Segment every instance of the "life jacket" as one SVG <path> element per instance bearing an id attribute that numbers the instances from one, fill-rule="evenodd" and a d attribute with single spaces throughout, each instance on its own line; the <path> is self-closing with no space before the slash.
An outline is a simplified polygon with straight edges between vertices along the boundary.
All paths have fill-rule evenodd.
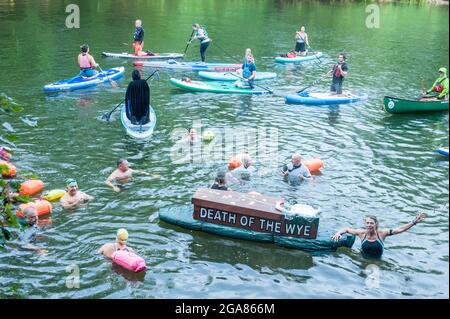
<path id="1" fill-rule="evenodd" d="M 342 75 L 340 69 L 338 67 L 339 64 L 336 64 L 334 67 L 334 76 L 337 77 L 341 77 Z"/>
<path id="2" fill-rule="evenodd" d="M 83 54 L 82 52 L 82 55 L 80 59 L 80 69 L 91 69 L 92 67 L 88 54 Z"/>
<path id="3" fill-rule="evenodd" d="M 445 77 L 440 81 L 433 87 L 433 91 L 439 93 L 441 93 L 443 91 L 444 87 L 443 88 L 442 82 L 448 78 Z"/>
<path id="4" fill-rule="evenodd" d="M 245 79 L 251 78 L 250 77 L 252 74 L 249 69 L 249 64 L 245 61 L 243 66 L 243 70 L 242 74 Z"/>

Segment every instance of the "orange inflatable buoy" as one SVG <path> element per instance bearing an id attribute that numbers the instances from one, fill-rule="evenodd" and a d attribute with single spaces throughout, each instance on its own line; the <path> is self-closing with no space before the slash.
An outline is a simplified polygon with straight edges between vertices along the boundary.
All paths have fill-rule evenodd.
<path id="1" fill-rule="evenodd" d="M 8 162 L 1 160 L 0 161 L 0 166 L 1 172 L 3 177 L 12 177 L 16 175 L 17 171 L 16 167 L 12 164 Z"/>
<path id="2" fill-rule="evenodd" d="M 44 189 L 44 183 L 40 180 L 28 180 L 20 185 L 19 191 L 19 195 L 22 196 L 31 196 L 36 194 L 40 192 Z"/>
<path id="3" fill-rule="evenodd" d="M 324 166 L 324 162 L 320 159 L 316 158 L 315 159 L 311 159 L 303 161 L 303 164 L 308 167 L 308 168 L 311 173 L 314 172 L 318 171 Z"/>
<path id="4" fill-rule="evenodd" d="M 242 165 L 242 159 L 244 156 L 248 156 L 248 154 L 244 153 L 240 153 L 230 158 L 228 162 L 228 170 L 232 171 L 233 170 L 237 168 Z"/>
<path id="5" fill-rule="evenodd" d="M 30 207 L 34 207 L 37 209 L 37 213 L 39 217 L 43 215 L 50 214 L 52 211 L 52 207 L 51 203 L 46 200 L 42 199 L 40 199 L 33 202 L 28 203 L 20 205 L 18 210 L 16 211 L 16 215 L 20 218 L 24 218 L 23 212 L 26 208 Z"/>

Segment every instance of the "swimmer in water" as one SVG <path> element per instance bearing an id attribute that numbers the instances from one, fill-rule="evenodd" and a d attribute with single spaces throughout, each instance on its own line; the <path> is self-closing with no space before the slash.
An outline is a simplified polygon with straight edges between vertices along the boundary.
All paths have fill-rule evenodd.
<path id="1" fill-rule="evenodd" d="M 98 254 L 102 254 L 103 255 L 107 258 L 112 259 L 112 256 L 116 250 L 122 250 L 134 252 L 132 248 L 131 248 L 126 245 L 126 241 L 128 240 L 128 233 L 126 229 L 120 229 L 117 231 L 116 242 L 114 243 L 107 243 L 102 246 L 97 252 Z"/>
<path id="2" fill-rule="evenodd" d="M 129 163 L 127 160 L 122 158 L 117 161 L 117 168 L 110 175 L 104 183 L 109 186 L 116 192 L 120 192 L 121 188 L 113 184 L 113 182 L 120 184 L 125 184 L 130 182 L 132 178 L 133 173 L 139 174 L 147 176 L 151 176 L 156 178 L 161 177 L 156 174 L 152 174 L 142 171 L 129 168 Z"/>
<path id="3" fill-rule="evenodd" d="M 411 222 L 396 228 L 378 230 L 378 219 L 374 216 L 367 216 L 365 219 L 365 225 L 366 229 L 354 229 L 346 227 L 339 230 L 332 238 L 333 240 L 338 241 L 341 237 L 341 235 L 347 233 L 357 235 L 361 240 L 361 250 L 364 256 L 368 257 L 377 258 L 382 256 L 384 249 L 384 241 L 386 237 L 402 233 L 408 230 L 426 218 L 426 214 L 422 213 L 416 216 Z"/>
<path id="4" fill-rule="evenodd" d="M 67 191 L 65 195 L 61 198 L 60 202 L 62 207 L 67 210 L 72 210 L 77 208 L 83 203 L 85 203 L 95 198 L 83 192 L 78 190 L 78 185 L 76 180 L 72 178 L 71 178 L 66 181 L 67 185 Z"/>

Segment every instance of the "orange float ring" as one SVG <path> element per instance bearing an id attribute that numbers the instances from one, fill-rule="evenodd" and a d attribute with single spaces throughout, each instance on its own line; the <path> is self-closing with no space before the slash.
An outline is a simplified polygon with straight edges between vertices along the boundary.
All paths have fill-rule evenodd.
<path id="1" fill-rule="evenodd" d="M 16 175 L 17 171 L 16 167 L 11 163 L 1 160 L 0 161 L 0 166 L 1 172 L 3 177 L 12 177 Z"/>
<path id="2" fill-rule="evenodd" d="M 16 215 L 20 218 L 24 218 L 23 212 L 26 208 L 31 207 L 35 207 L 37 211 L 37 214 L 39 217 L 45 215 L 50 214 L 52 211 L 52 207 L 51 203 L 46 200 L 42 199 L 40 199 L 33 202 L 28 203 L 19 205 L 19 209 L 17 210 L 16 211 Z"/>
<path id="3" fill-rule="evenodd" d="M 40 192 L 44 189 L 44 183 L 40 180 L 28 180 L 20 185 L 19 191 L 19 195 L 22 196 L 31 196 L 36 194 Z"/>
<path id="4" fill-rule="evenodd" d="M 303 164 L 308 168 L 311 173 L 319 171 L 324 165 L 324 163 L 321 159 L 317 158 L 313 158 L 315 159 L 311 159 L 303 161 Z"/>

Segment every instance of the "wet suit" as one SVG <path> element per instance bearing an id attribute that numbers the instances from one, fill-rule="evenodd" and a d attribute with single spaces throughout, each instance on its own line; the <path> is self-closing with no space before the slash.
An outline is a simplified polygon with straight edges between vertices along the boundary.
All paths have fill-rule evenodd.
<path id="1" fill-rule="evenodd" d="M 128 86 L 126 93 L 125 103 L 126 107 L 126 114 L 131 123 L 135 125 L 144 125 L 150 122 L 149 114 L 150 96 L 150 89 L 147 82 L 144 80 L 140 79 L 140 75 L 133 72 L 133 80 Z"/>

